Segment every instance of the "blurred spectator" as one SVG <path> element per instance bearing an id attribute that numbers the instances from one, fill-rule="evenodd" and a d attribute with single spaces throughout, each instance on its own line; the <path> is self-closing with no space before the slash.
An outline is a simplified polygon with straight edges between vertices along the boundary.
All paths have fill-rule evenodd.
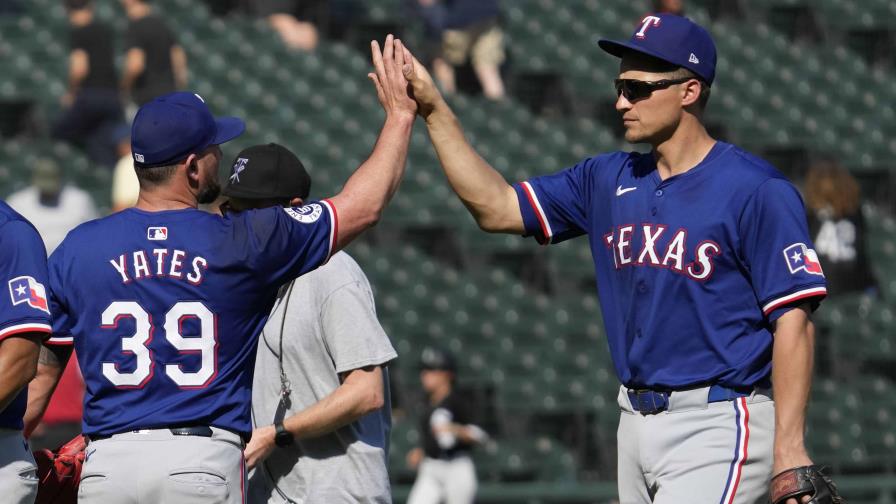
<path id="1" fill-rule="evenodd" d="M 413 16 L 421 18 L 423 30 L 423 37 L 420 55 L 423 64 L 430 67 L 446 94 L 456 93 L 456 85 L 453 68 L 446 62 L 443 56 L 443 38 L 446 9 L 441 0 L 406 0 L 406 5 Z"/>
<path id="2" fill-rule="evenodd" d="M 122 91 L 139 106 L 157 96 L 186 88 L 188 75 L 186 54 L 162 18 L 154 14 L 144 0 L 120 0 L 130 21 L 126 34 L 126 52 L 122 82 Z"/>
<path id="3" fill-rule="evenodd" d="M 855 179 L 836 159 L 826 157 L 815 160 L 809 167 L 805 184 L 805 192 L 810 232 L 827 280 L 830 294 L 840 294 L 850 292 L 875 292 L 876 285 L 866 248 L 866 224 L 860 208 L 860 189 Z"/>
<path id="4" fill-rule="evenodd" d="M 668 13 L 683 16 L 685 15 L 684 2 L 683 0 L 652 0 L 653 13 Z"/>
<path id="5" fill-rule="evenodd" d="M 317 46 L 319 39 L 318 30 L 313 23 L 301 20 L 296 17 L 296 12 L 305 2 L 298 2 L 294 0 L 244 0 L 245 10 L 251 15 L 265 18 L 273 29 L 278 33 L 285 46 L 294 50 L 313 51 Z"/>
<path id="6" fill-rule="evenodd" d="M 116 131 L 117 145 L 117 150 L 119 157 L 114 169 L 112 183 L 112 213 L 135 206 L 139 193 L 139 182 L 136 175 L 133 158 L 131 154 L 130 135 L 130 128 L 123 126 Z"/>
<path id="7" fill-rule="evenodd" d="M 473 69 L 481 85 L 484 94 L 488 99 L 499 100 L 505 96 L 505 88 L 500 72 L 500 66 L 505 60 L 503 33 L 498 23 L 500 8 L 498 0 L 419 0 L 422 15 L 430 30 L 442 29 L 442 44 L 441 57 L 433 60 L 433 72 L 446 93 L 456 92 L 455 68 L 464 65 L 470 58 Z M 442 58 L 446 64 L 441 63 Z"/>
<path id="8" fill-rule="evenodd" d="M 437 504 L 444 501 L 453 504 L 466 504 L 474 502 L 477 489 L 477 481 L 474 465 L 470 455 L 472 448 L 488 439 L 488 435 L 479 427 L 472 423 L 472 414 L 469 400 L 456 392 L 454 388 L 457 370 L 456 360 L 452 354 L 441 349 L 427 348 L 422 352 L 420 366 L 420 379 L 427 396 L 428 404 L 419 424 L 422 446 L 409 451 L 406 458 L 409 467 L 417 469 L 418 475 L 407 500 L 408 504 Z"/>
<path id="9" fill-rule="evenodd" d="M 32 170 L 32 185 L 10 195 L 6 200 L 9 205 L 28 219 L 35 227 L 43 239 L 48 254 L 52 253 L 70 230 L 82 223 L 98 217 L 94 203 L 88 193 L 78 188 L 63 182 L 61 170 L 56 162 L 48 159 L 38 159 L 34 164 Z"/>
<path id="10" fill-rule="evenodd" d="M 113 32 L 110 27 L 94 19 L 92 0 L 64 0 L 71 26 L 68 71 L 68 90 L 62 98 L 63 112 L 53 127 L 52 136 L 83 146 L 94 162 L 111 167 L 116 159 L 110 137 L 110 130 L 123 119 L 116 73 L 114 67 Z"/>

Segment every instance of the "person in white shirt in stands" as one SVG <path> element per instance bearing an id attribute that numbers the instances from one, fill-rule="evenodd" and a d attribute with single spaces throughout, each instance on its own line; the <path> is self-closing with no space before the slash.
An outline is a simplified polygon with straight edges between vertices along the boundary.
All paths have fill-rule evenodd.
<path id="1" fill-rule="evenodd" d="M 37 159 L 32 168 L 32 185 L 10 195 L 6 200 L 9 205 L 26 218 L 36 227 L 43 240 L 48 254 L 52 253 L 70 230 L 82 223 L 98 217 L 98 213 L 93 200 L 86 191 L 64 182 L 61 169 L 55 161 L 48 159 Z"/>

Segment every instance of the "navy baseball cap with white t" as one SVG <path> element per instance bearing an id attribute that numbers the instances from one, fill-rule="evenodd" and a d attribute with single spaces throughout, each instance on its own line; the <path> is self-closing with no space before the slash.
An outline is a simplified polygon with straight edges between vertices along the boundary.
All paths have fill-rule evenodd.
<path id="1" fill-rule="evenodd" d="M 715 44 L 707 30 L 685 17 L 664 13 L 645 16 L 637 26 L 629 41 L 617 41 L 602 39 L 598 43 L 603 50 L 620 58 L 629 50 L 645 54 L 692 71 L 711 85 L 714 79 L 717 56 Z"/>
<path id="2" fill-rule="evenodd" d="M 234 117 L 214 117 L 203 100 L 198 94 L 190 92 L 176 92 L 158 97 L 145 104 L 137 111 L 131 130 L 132 153 L 136 168 L 164 166 L 174 164 L 194 153 L 198 153 L 210 146 L 222 144 L 242 134 L 245 129 L 245 123 L 241 119 Z"/>

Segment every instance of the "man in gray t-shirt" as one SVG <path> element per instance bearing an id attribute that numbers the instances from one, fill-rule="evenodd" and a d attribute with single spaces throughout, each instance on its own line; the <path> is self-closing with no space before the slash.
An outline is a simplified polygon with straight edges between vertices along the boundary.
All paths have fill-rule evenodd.
<path id="1" fill-rule="evenodd" d="M 391 503 L 387 463 L 391 414 L 387 364 L 398 356 L 377 320 L 371 288 L 362 270 L 346 252 L 335 254 L 326 265 L 281 287 L 273 310 L 259 340 L 252 399 L 253 435 L 244 452 L 251 472 L 249 480 L 249 502 L 325 504 L 358 503 Z M 235 211 L 277 205 L 300 205 L 310 191 L 310 180 L 300 161 L 282 145 L 270 144 L 248 148 L 237 155 L 229 182 L 223 193 L 230 198 L 223 211 Z"/>

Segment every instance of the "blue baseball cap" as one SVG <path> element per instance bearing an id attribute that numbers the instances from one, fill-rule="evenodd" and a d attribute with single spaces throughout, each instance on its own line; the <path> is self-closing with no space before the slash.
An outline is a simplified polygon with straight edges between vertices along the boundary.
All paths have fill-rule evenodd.
<path id="1" fill-rule="evenodd" d="M 214 118 L 204 101 L 198 94 L 190 92 L 176 92 L 155 98 L 141 107 L 135 116 L 131 130 L 132 153 L 136 167 L 151 167 L 171 165 L 183 160 L 191 154 L 200 152 L 210 146 L 222 144 L 242 134 L 245 129 L 245 124 L 241 119 L 234 117 Z"/>
<path id="2" fill-rule="evenodd" d="M 598 43 L 603 50 L 620 58 L 629 50 L 645 54 L 692 71 L 711 85 L 714 79 L 717 56 L 714 42 L 707 30 L 687 18 L 667 13 L 647 15 L 638 25 L 629 41 L 617 41 L 602 39 Z"/>

